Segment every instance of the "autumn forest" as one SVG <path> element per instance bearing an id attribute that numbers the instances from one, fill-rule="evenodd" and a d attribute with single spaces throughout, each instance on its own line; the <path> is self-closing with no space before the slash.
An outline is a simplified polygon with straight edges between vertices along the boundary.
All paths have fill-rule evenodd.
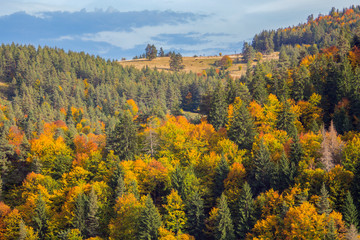
<path id="1" fill-rule="evenodd" d="M 309 16 L 306 23 L 291 27 L 264 31 L 254 36 L 253 42 L 244 44 L 241 61 L 247 62 L 247 72 L 239 78 L 232 78 L 226 68 L 214 66 L 199 73 L 179 71 L 161 71 L 147 67 L 140 70 L 133 67 L 123 67 L 119 63 L 91 55 L 54 48 L 14 44 L 0 46 L 0 239 L 9 240 L 53 239 L 57 240 L 104 239 L 218 240 L 257 239 L 359 239 L 360 183 L 360 5 L 341 10 L 333 9 L 327 15 Z M 279 51 L 279 58 L 265 61 L 255 57 L 257 53 L 268 54 Z"/>

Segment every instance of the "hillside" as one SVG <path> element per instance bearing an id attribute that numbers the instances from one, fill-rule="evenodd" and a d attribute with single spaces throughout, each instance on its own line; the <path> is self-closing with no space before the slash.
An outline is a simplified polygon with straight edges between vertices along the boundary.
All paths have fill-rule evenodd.
<path id="1" fill-rule="evenodd" d="M 223 57 L 217 56 L 209 56 L 205 57 L 183 57 L 183 63 L 185 67 L 182 71 L 190 73 L 188 72 L 198 73 L 202 74 L 203 71 L 212 67 L 216 69 L 215 62 L 220 60 Z M 170 57 L 157 57 L 151 61 L 144 59 L 125 60 L 118 62 L 123 66 L 133 66 L 138 69 L 141 69 L 147 66 L 153 69 L 155 68 L 159 70 L 170 71 L 169 66 Z M 243 55 L 240 54 L 236 55 L 228 55 L 233 61 L 232 66 L 228 69 L 227 69 L 232 77 L 238 78 L 247 72 L 247 65 L 243 59 Z M 278 59 L 278 53 L 274 52 L 274 53 L 268 55 L 264 55 L 262 61 L 266 61 Z M 258 63 L 255 60 L 252 65 L 254 66 Z M 241 66 L 241 71 L 239 71 L 239 66 Z"/>
<path id="2" fill-rule="evenodd" d="M 178 72 L 167 71 L 167 58 L 117 62 L 86 54 L 54 48 L 12 44 L 0 46 L 0 239 L 51 240 L 118 240 L 157 239 L 161 240 L 274 239 L 359 239 L 360 181 L 360 30 L 346 34 L 339 34 L 336 41 L 321 47 L 316 44 L 281 44 L 279 53 L 273 53 L 243 72 L 237 72 L 236 65 L 229 72 L 212 69 L 203 74 L 219 57 L 197 58 L 185 58 L 186 70 Z M 246 49 L 254 55 L 255 42 Z M 331 25 L 331 18 L 324 16 L 324 24 Z M 334 12 L 343 17 L 349 9 Z M 285 31 L 297 32 L 296 26 Z M 321 38 L 325 38 L 327 33 L 320 33 Z"/>

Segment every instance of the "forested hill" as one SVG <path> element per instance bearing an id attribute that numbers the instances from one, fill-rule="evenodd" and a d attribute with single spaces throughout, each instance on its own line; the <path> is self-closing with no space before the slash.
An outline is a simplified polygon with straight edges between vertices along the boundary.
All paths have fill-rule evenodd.
<path id="1" fill-rule="evenodd" d="M 283 45 L 309 44 L 310 45 L 316 44 L 319 49 L 341 44 L 344 44 L 343 41 L 353 41 L 353 36 L 359 31 L 360 13 L 360 6 L 351 6 L 353 7 L 343 9 L 342 11 L 337 10 L 333 7 L 329 14 L 330 15 L 319 15 L 316 19 L 312 14 L 308 16 L 307 23 L 293 27 L 281 28 L 277 30 L 266 30 L 254 36 L 252 44 L 255 50 L 265 53 L 269 53 L 273 51 L 279 51 Z"/>
<path id="2" fill-rule="evenodd" d="M 239 79 L 232 79 L 226 70 L 211 68 L 200 74 L 173 72 L 161 72 L 147 68 L 123 67 L 116 62 L 85 54 L 47 48 L 17 45 L 1 45 L 0 53 L 0 239 L 162 239 L 358 239 L 360 196 L 360 39 L 359 23 L 355 20 L 360 7 L 354 7 L 343 12 L 331 11 L 331 15 L 309 21 L 309 27 L 317 25 L 331 26 L 334 18 L 344 21 L 343 27 L 318 33 L 321 39 L 327 39 L 328 33 L 342 32 L 322 47 L 321 42 L 281 42 L 279 59 L 251 64 L 254 51 L 250 45 L 245 45 L 244 54 L 249 62 L 246 74 Z M 304 32 L 300 25 L 283 32 Z"/>

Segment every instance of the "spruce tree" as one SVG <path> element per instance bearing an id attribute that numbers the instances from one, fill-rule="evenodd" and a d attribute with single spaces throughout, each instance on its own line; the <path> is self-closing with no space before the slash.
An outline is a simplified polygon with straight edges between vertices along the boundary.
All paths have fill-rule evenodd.
<path id="1" fill-rule="evenodd" d="M 73 222 L 73 227 L 79 229 L 83 236 L 84 235 L 86 227 L 86 208 L 87 202 L 86 195 L 83 193 L 79 193 L 75 201 L 75 210 L 74 212 L 75 214 Z"/>
<path id="2" fill-rule="evenodd" d="M 294 163 L 290 163 L 286 155 L 285 151 L 283 151 L 282 155 L 278 164 L 279 164 L 279 176 L 280 180 L 279 183 L 279 187 L 278 187 L 280 191 L 283 191 L 293 184 L 294 178 L 295 165 Z"/>
<path id="3" fill-rule="evenodd" d="M 245 149 L 250 150 L 253 144 L 255 135 L 256 134 L 254 125 L 253 120 L 248 110 L 243 102 L 237 103 L 237 100 L 235 100 L 234 105 L 234 110 L 233 117 L 229 123 L 230 125 L 227 132 L 229 139 L 233 141 L 237 144 L 240 149 Z"/>
<path id="4" fill-rule="evenodd" d="M 291 111 L 291 107 L 288 101 L 286 100 L 284 100 L 283 105 L 283 107 L 279 113 L 278 119 L 277 122 L 277 127 L 279 130 L 283 130 L 287 132 L 290 137 L 294 138 L 296 133 L 296 128 L 294 124 L 295 117 L 293 113 Z"/>
<path id="5" fill-rule="evenodd" d="M 347 226 L 348 227 L 350 227 L 352 225 L 356 227 L 358 226 L 358 214 L 357 209 L 353 201 L 350 191 L 348 191 L 346 195 L 345 201 L 342 211 L 345 222 Z"/>
<path id="6" fill-rule="evenodd" d="M 138 188 L 138 185 L 136 179 L 135 179 L 131 181 L 129 185 L 128 192 L 134 194 L 135 198 L 139 200 L 140 196 Z"/>
<path id="7" fill-rule="evenodd" d="M 318 212 L 320 214 L 324 214 L 329 215 L 332 210 L 330 207 L 330 203 L 328 197 L 329 199 L 329 194 L 327 190 L 326 189 L 325 183 L 323 183 L 320 192 L 320 198 L 318 204 L 317 202 Z"/>
<path id="8" fill-rule="evenodd" d="M 255 208 L 254 201 L 250 186 L 247 182 L 245 182 L 240 196 L 239 203 L 239 217 L 238 221 L 234 222 L 237 227 L 236 231 L 238 238 L 243 239 L 245 239 L 247 233 L 251 230 L 254 225 L 255 221 L 254 212 L 255 214 Z"/>
<path id="9" fill-rule="evenodd" d="M 188 230 L 189 234 L 195 237 L 195 239 L 203 239 L 203 231 L 205 226 L 204 223 L 205 218 L 204 209 L 204 202 L 199 193 L 196 190 L 191 196 L 188 202 L 187 206 L 187 210 L 188 222 L 187 220 Z"/>
<path id="10" fill-rule="evenodd" d="M 124 113 L 116 124 L 114 129 L 109 135 L 107 142 L 107 147 L 108 151 L 113 150 L 115 154 L 119 156 L 120 160 L 131 160 L 137 152 L 137 129 L 134 122 L 133 122 L 131 114 L 126 111 Z"/>
<path id="11" fill-rule="evenodd" d="M 226 120 L 227 110 L 227 106 L 225 93 L 221 82 L 219 81 L 215 89 L 211 98 L 209 113 L 207 118 L 209 123 L 213 125 L 216 131 L 217 130 L 222 127 L 225 126 Z"/>
<path id="12" fill-rule="evenodd" d="M 23 220 L 22 219 L 19 225 L 19 236 L 18 240 L 25 240 L 27 236 L 27 233 L 26 226 Z"/>
<path id="13" fill-rule="evenodd" d="M 145 206 L 141 213 L 139 222 L 138 239 L 150 240 L 154 240 L 158 239 L 158 229 L 162 226 L 161 217 L 157 208 L 156 208 L 150 195 L 147 195 L 146 201 L 145 202 Z"/>
<path id="14" fill-rule="evenodd" d="M 48 226 L 48 216 L 46 210 L 46 204 L 41 193 L 39 193 L 39 195 L 36 201 L 36 204 L 33 218 L 34 226 L 34 230 L 35 230 L 39 233 L 39 237 L 42 238 L 44 238 L 47 232 Z"/>
<path id="15" fill-rule="evenodd" d="M 220 161 L 217 166 L 215 170 L 215 186 L 214 190 L 215 194 L 215 197 L 219 197 L 222 193 L 224 190 L 224 181 L 227 177 L 228 174 L 230 170 L 228 163 L 225 157 L 223 156 L 222 156 Z"/>
<path id="16" fill-rule="evenodd" d="M 291 142 L 290 151 L 290 161 L 291 163 L 295 163 L 295 166 L 299 166 L 298 165 L 301 160 L 303 156 L 303 151 L 298 134 L 295 131 L 295 136 L 294 136 L 292 144 Z"/>
<path id="17" fill-rule="evenodd" d="M 177 164 L 174 171 L 171 176 L 171 180 L 173 189 L 175 189 L 180 195 L 183 199 L 184 190 L 183 187 L 184 179 L 185 177 L 184 172 L 181 168 L 179 164 Z"/>
<path id="18" fill-rule="evenodd" d="M 354 225 L 351 225 L 346 234 L 345 239 L 348 240 L 357 240 L 359 239 L 359 235 L 357 229 Z"/>
<path id="19" fill-rule="evenodd" d="M 270 158 L 270 154 L 268 149 L 264 143 L 264 140 L 261 140 L 259 145 L 259 149 L 255 151 L 254 155 L 253 164 L 252 176 L 253 180 L 253 185 L 254 185 L 253 189 L 256 194 L 263 192 L 269 189 L 271 185 L 271 179 L 272 167 L 273 165 Z"/>
<path id="20" fill-rule="evenodd" d="M 333 218 L 331 218 L 329 222 L 327 227 L 327 231 L 325 235 L 325 239 L 328 240 L 339 240 L 338 235 L 336 231 L 335 223 Z"/>
<path id="21" fill-rule="evenodd" d="M 268 97 L 268 93 L 266 87 L 265 75 L 264 68 L 263 64 L 258 64 L 255 69 L 254 71 L 254 75 L 249 87 L 249 89 L 252 95 L 253 99 L 259 103 L 259 104 L 263 104 L 267 98 Z"/>
<path id="22" fill-rule="evenodd" d="M 97 236 L 99 224 L 98 217 L 97 215 L 99 206 L 98 205 L 97 196 L 93 187 L 92 188 L 89 197 L 87 211 L 87 218 L 86 223 L 87 227 L 86 228 L 88 237 L 93 237 Z"/>
<path id="23" fill-rule="evenodd" d="M 119 198 L 120 197 L 122 197 L 126 190 L 125 182 L 124 181 L 123 176 L 120 174 L 117 181 L 117 185 L 115 191 L 115 200 Z"/>
<path id="24" fill-rule="evenodd" d="M 231 216 L 229 207 L 228 206 L 225 194 L 222 194 L 220 198 L 219 207 L 216 230 L 216 239 L 221 240 L 235 240 L 234 228 L 233 223 Z"/>

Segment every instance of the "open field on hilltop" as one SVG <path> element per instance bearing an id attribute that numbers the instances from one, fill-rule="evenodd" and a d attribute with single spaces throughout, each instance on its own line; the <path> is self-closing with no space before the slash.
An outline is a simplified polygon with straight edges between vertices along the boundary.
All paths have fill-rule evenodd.
<path id="1" fill-rule="evenodd" d="M 215 62 L 220 60 L 223 57 L 217 56 L 207 56 L 205 57 L 183 57 L 183 63 L 185 67 L 183 71 L 187 72 L 202 73 L 204 69 L 208 69 L 212 67 L 216 67 Z M 170 57 L 158 57 L 150 61 L 146 59 L 140 59 L 128 60 L 120 61 L 119 63 L 124 66 L 133 66 L 138 69 L 142 69 L 143 67 L 147 66 L 151 68 L 156 68 L 159 70 L 170 71 L 169 67 L 169 63 Z M 246 73 L 247 68 L 247 64 L 244 62 L 241 54 L 236 55 L 229 55 L 234 61 L 233 65 L 228 69 L 230 71 L 230 75 L 237 78 Z M 277 51 L 269 55 L 264 55 L 262 61 L 268 61 L 274 59 L 278 59 L 279 55 Z M 253 64 L 254 65 L 258 63 L 255 60 Z M 242 66 L 241 71 L 239 70 L 239 66 Z"/>

